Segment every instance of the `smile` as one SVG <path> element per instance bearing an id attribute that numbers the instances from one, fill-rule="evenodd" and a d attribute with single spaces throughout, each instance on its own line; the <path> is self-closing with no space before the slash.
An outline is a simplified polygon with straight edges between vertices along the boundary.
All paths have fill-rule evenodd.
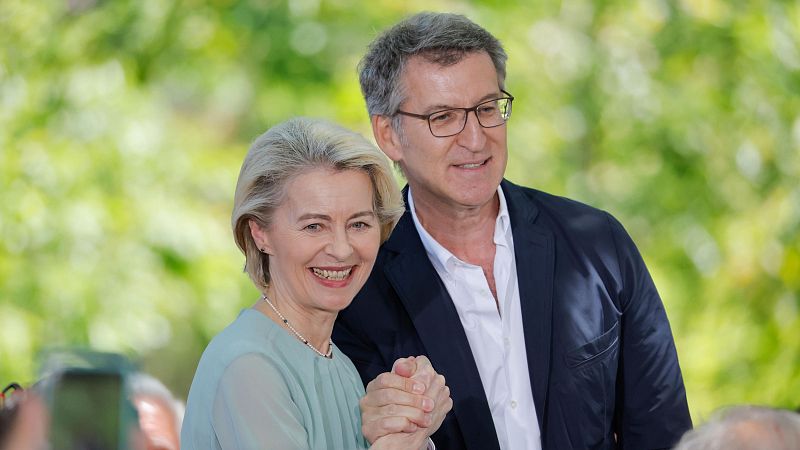
<path id="1" fill-rule="evenodd" d="M 314 275 L 320 278 L 327 280 L 336 281 L 340 281 L 348 277 L 352 270 L 352 267 L 342 270 L 327 270 L 316 268 L 311 268 Z"/>
<path id="2" fill-rule="evenodd" d="M 464 169 L 473 169 L 478 168 L 484 165 L 485 165 L 488 160 L 488 159 L 481 162 L 475 163 L 468 163 L 464 164 L 456 165 L 456 167 Z"/>

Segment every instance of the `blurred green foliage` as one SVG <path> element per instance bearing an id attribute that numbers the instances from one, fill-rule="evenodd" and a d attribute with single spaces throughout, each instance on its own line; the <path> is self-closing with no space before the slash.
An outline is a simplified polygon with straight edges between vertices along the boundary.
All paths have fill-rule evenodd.
<path id="1" fill-rule="evenodd" d="M 293 115 L 323 116 L 372 136 L 357 82 L 356 63 L 375 34 L 407 14 L 426 9 L 464 13 L 502 39 L 510 56 L 506 88 L 518 98 L 509 128 L 510 160 L 507 175 L 511 180 L 596 205 L 618 216 L 636 239 L 662 293 L 673 327 L 695 421 L 722 405 L 750 402 L 797 408 L 800 396 L 800 5 L 792 1 L 656 0 L 472 1 L 230 0 L 2 0 L 0 10 L 0 380 L 30 382 L 37 376 L 34 355 L 48 345 L 76 345 L 128 354 L 185 396 L 198 358 L 208 340 L 258 297 L 242 271 L 243 259 L 230 237 L 229 218 L 236 176 L 249 142 L 270 126 Z"/>

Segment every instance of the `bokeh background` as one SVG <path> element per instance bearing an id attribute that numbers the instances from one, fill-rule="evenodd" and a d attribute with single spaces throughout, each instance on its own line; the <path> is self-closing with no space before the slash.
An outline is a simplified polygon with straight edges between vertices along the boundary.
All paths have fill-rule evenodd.
<path id="1" fill-rule="evenodd" d="M 243 258 L 232 241 L 229 220 L 236 177 L 249 143 L 268 127 L 297 114 L 335 120 L 372 137 L 354 69 L 370 40 L 381 30 L 410 13 L 426 9 L 464 13 L 501 38 L 510 56 L 506 88 L 516 96 L 509 132 L 509 180 L 603 207 L 622 220 L 640 247 L 659 288 L 671 320 L 695 422 L 724 404 L 755 403 L 797 408 L 800 402 L 800 2 L 768 0 L 552 0 L 456 1 L 333 0 L 1 0 L 0 5 L 0 382 L 36 380 L 36 353 L 49 346 L 81 346 L 124 353 L 185 397 L 200 353 L 211 338 L 258 297 L 242 270 Z"/>

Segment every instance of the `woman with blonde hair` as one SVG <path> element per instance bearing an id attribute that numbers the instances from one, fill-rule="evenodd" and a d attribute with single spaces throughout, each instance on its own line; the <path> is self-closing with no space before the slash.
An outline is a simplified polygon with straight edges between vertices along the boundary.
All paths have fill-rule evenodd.
<path id="1" fill-rule="evenodd" d="M 347 307 L 368 278 L 381 243 L 386 240 L 404 208 L 386 156 L 359 135 L 328 122 L 297 117 L 272 128 L 255 141 L 243 162 L 236 189 L 232 222 L 235 241 L 246 257 L 245 270 L 262 295 L 253 307 L 242 311 L 236 320 L 211 341 L 200 360 L 188 398 L 181 440 L 183 450 L 217 448 L 332 449 L 362 449 L 370 446 L 363 434 L 377 436 L 376 428 L 387 424 L 362 423 L 358 404 L 365 390 L 352 363 L 330 339 L 337 312 Z M 426 411 L 400 404 L 389 410 L 393 415 L 429 426 L 403 428 L 376 438 L 371 448 L 423 448 L 453 405 L 443 378 L 437 374 L 424 392 L 436 407 Z M 417 357 L 423 366 L 428 359 Z"/>

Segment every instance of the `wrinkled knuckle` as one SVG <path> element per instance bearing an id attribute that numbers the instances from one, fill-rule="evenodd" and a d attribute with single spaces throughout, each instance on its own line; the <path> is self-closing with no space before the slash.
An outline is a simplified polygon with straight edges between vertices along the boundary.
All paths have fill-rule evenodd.
<path id="1" fill-rule="evenodd" d="M 385 417 L 381 419 L 380 418 L 380 422 L 381 428 L 385 431 L 395 431 L 395 429 L 392 425 L 393 421 L 391 417 Z"/>
<path id="2" fill-rule="evenodd" d="M 415 405 L 418 409 L 423 410 L 424 410 L 424 403 L 425 397 L 421 396 L 417 396 L 415 400 Z"/>

